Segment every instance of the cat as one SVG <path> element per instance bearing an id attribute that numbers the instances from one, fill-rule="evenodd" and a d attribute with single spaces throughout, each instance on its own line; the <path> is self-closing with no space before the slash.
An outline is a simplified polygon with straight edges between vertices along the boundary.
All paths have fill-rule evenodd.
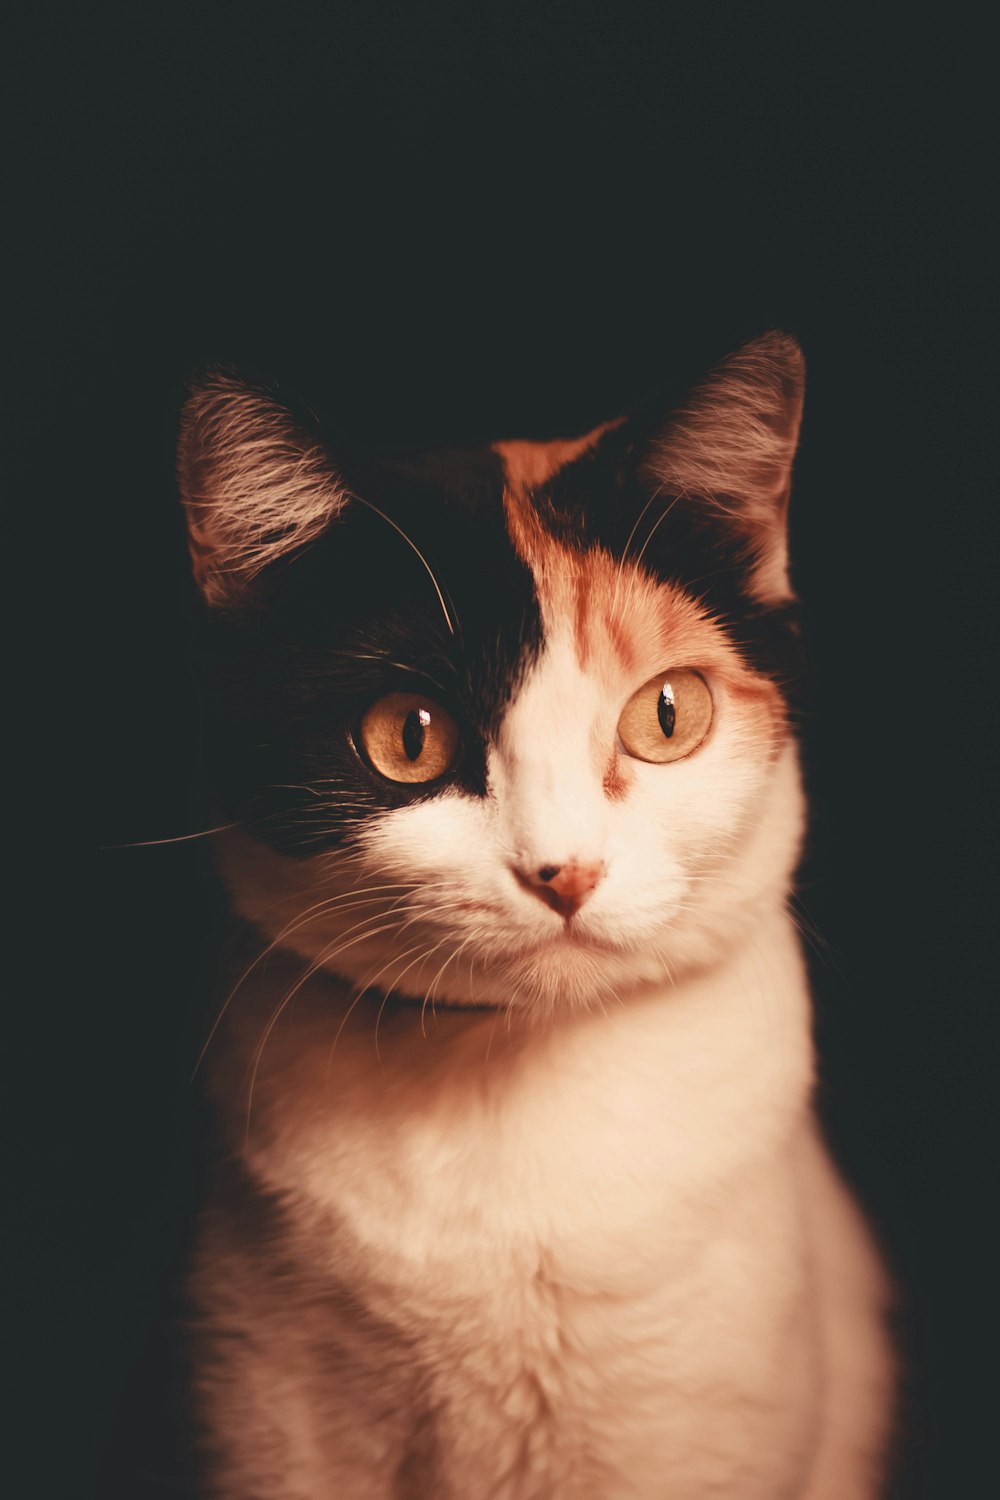
<path id="1" fill-rule="evenodd" d="M 790 336 L 770 332 L 736 350 L 668 411 L 651 408 L 578 437 L 385 458 L 324 440 L 265 389 L 216 371 L 193 387 L 182 416 L 178 466 L 196 580 L 203 598 L 208 762 L 223 822 L 217 859 L 247 940 L 204 1058 L 222 1145 L 191 1268 L 191 1348 L 209 1495 L 231 1500 L 695 1500 L 872 1500 L 882 1492 L 894 1402 L 888 1278 L 863 1219 L 825 1151 L 811 1105 L 814 1070 L 807 977 L 787 902 L 805 819 L 791 715 L 800 656 L 785 523 L 804 390 L 803 356 Z"/>

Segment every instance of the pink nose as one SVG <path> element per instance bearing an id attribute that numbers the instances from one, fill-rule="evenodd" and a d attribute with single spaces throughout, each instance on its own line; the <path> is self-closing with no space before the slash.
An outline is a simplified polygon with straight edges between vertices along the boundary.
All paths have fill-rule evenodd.
<path id="1" fill-rule="evenodd" d="M 579 910 L 603 877 L 605 870 L 603 862 L 588 862 L 570 861 L 563 865 L 545 865 L 526 874 L 515 869 L 514 873 L 524 888 L 562 916 L 569 919 Z"/>

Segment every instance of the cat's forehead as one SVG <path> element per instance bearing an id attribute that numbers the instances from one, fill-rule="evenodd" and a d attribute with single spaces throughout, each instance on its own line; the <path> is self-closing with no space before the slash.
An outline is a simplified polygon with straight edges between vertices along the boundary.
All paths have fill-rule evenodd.
<path id="1" fill-rule="evenodd" d="M 616 557 L 599 541 L 586 546 L 546 524 L 530 477 L 543 486 L 572 461 L 596 447 L 605 427 L 574 444 L 507 445 L 504 509 L 510 543 L 531 572 L 545 636 L 570 644 L 579 667 L 611 682 L 619 676 L 629 679 L 662 666 L 667 656 L 692 661 L 704 656 L 715 631 L 706 615 L 682 589 L 655 580 L 625 555 Z"/>
<path id="2" fill-rule="evenodd" d="M 647 509 L 648 494 L 628 471 L 633 444 L 628 422 L 623 418 L 602 423 L 580 437 L 547 441 L 505 440 L 470 454 L 448 452 L 423 456 L 422 476 L 435 478 L 442 494 L 458 491 L 474 510 L 500 510 L 509 549 L 529 573 L 543 640 L 556 636 L 572 644 L 578 664 L 585 669 L 623 672 L 628 676 L 657 663 L 666 651 L 694 660 L 715 634 L 708 613 L 679 584 L 657 579 L 628 553 Z M 689 550 L 677 560 L 677 574 L 693 560 Z"/>
<path id="3" fill-rule="evenodd" d="M 719 634 L 712 621 L 721 612 L 699 584 L 723 577 L 717 539 L 685 524 L 690 513 L 641 478 L 633 461 L 637 445 L 634 422 L 620 419 L 603 423 L 579 437 L 549 441 L 507 440 L 471 448 L 438 449 L 345 470 L 347 484 L 356 494 L 377 499 L 379 513 L 364 505 L 354 512 L 349 545 L 335 527 L 326 544 L 347 590 L 355 592 L 358 619 L 365 606 L 397 623 L 405 613 L 414 637 L 449 627 L 448 655 L 498 678 L 494 685 L 503 701 L 548 639 L 571 640 L 579 665 L 606 678 L 706 658 Z"/>

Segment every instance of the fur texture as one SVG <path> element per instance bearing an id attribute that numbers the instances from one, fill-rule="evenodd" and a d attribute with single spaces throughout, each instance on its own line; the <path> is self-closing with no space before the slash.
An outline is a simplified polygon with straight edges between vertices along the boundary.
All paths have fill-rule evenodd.
<path id="1" fill-rule="evenodd" d="M 307 441 L 280 406 L 221 372 L 205 381 L 185 409 L 178 452 L 179 477 L 187 515 L 189 544 L 196 577 L 208 602 L 217 605 L 233 597 L 269 563 L 321 534 L 340 509 L 345 497 L 321 448 Z"/>
<path id="2" fill-rule="evenodd" d="M 891 1412 L 892 1363 L 882 1322 L 888 1287 L 863 1223 L 825 1153 L 811 1111 L 813 1068 L 807 981 L 787 903 L 804 820 L 790 712 L 796 637 L 784 547 L 785 515 L 802 394 L 802 356 L 784 335 L 767 335 L 711 374 L 681 410 L 618 421 L 576 440 L 390 460 L 324 449 L 260 395 L 216 380 L 192 396 L 182 439 L 182 483 L 199 538 L 214 775 L 220 806 L 241 825 L 220 836 L 218 857 L 247 937 L 207 1053 L 222 1149 L 191 1278 L 208 1493 L 226 1500 L 453 1496 L 455 1500 L 876 1500 Z M 392 781 L 366 761 L 362 717 L 372 703 L 403 693 L 457 724 L 459 753 L 430 784 Z M 712 696 L 711 726 L 693 751 L 664 764 L 635 757 L 617 731 L 626 704 L 679 671 L 699 673 Z"/>

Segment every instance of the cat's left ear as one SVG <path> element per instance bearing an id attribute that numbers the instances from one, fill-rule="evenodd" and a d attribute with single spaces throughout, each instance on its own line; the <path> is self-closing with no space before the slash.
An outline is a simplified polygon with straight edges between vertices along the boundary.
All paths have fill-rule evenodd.
<path id="1" fill-rule="evenodd" d="M 792 467 L 802 415 L 805 365 L 798 343 L 787 334 L 772 331 L 744 345 L 710 372 L 649 445 L 642 465 L 646 480 L 662 492 L 704 508 L 719 530 L 736 539 L 748 561 L 751 589 L 759 598 L 774 602 L 793 595 L 788 577 L 787 517 Z"/>
<path id="2" fill-rule="evenodd" d="M 178 479 L 187 519 L 189 545 L 195 578 L 208 605 L 219 607 L 241 603 L 254 579 L 265 567 L 319 537 L 350 499 L 321 444 L 302 429 L 287 410 L 267 394 L 225 373 L 215 372 L 194 386 L 183 409 L 178 449 Z"/>

